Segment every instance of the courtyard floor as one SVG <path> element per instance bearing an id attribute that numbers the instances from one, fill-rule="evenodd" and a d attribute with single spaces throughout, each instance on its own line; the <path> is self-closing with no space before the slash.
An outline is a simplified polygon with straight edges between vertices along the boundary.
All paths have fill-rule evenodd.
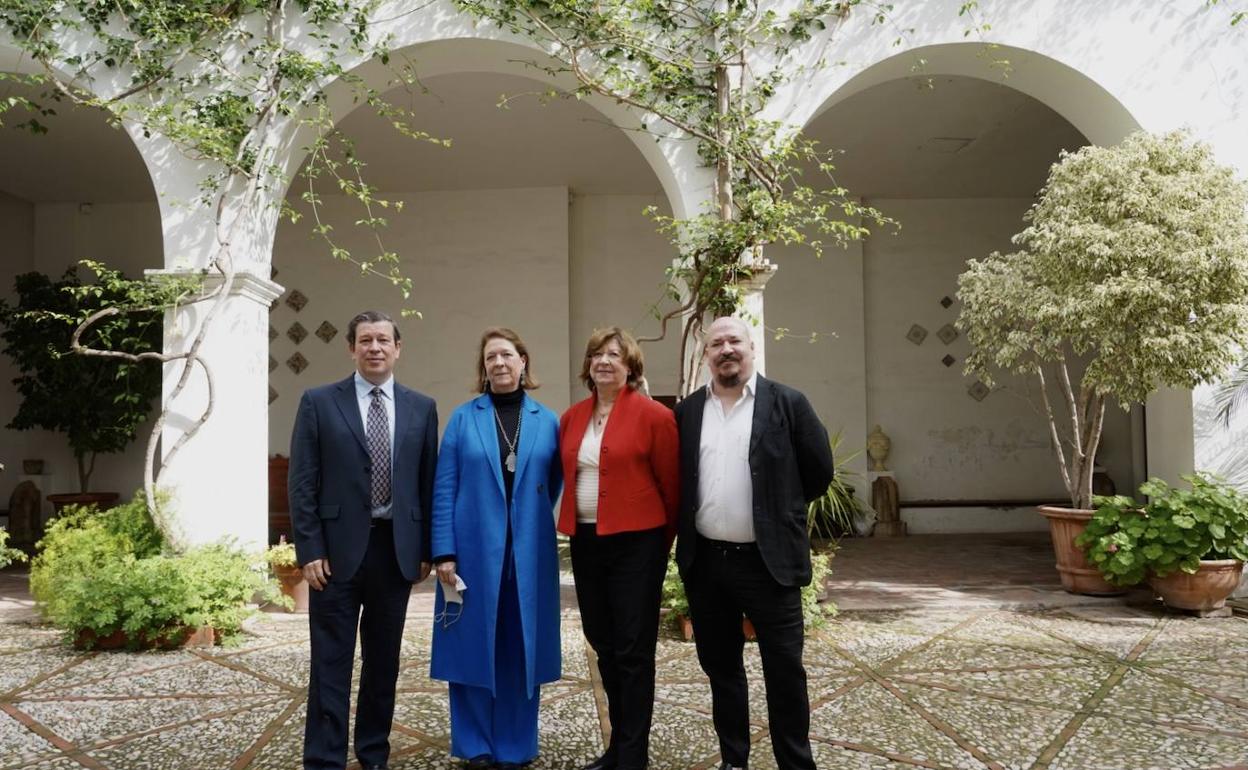
<path id="1" fill-rule="evenodd" d="M 844 611 L 808 640 L 806 652 L 816 760 L 821 768 L 1033 768 L 1111 770 L 1248 767 L 1248 619 L 1199 620 L 1165 613 L 1141 592 L 1113 600 L 1068 596 L 1057 588 L 1043 537 L 1005 536 L 968 545 L 967 537 L 848 541 L 836 559 L 829 593 Z M 57 633 L 36 624 L 20 573 L 0 573 L 0 770 L 298 768 L 308 661 L 306 618 L 262 613 L 235 646 L 161 653 L 79 653 L 61 646 Z M 605 705 L 572 601 L 564 601 L 564 679 L 542 689 L 541 754 L 533 769 L 578 768 L 602 750 Z M 652 768 L 716 768 L 719 760 L 710 715 L 709 691 L 691 644 L 669 637 L 660 641 Z M 445 686 L 428 678 L 429 590 L 415 591 L 407 627 L 391 763 L 393 770 L 456 767 L 449 757 Z M 772 768 L 760 664 L 752 644 L 747 651 L 755 729 L 751 768 Z M 1015 568 L 974 568 L 968 558 L 1014 554 Z"/>

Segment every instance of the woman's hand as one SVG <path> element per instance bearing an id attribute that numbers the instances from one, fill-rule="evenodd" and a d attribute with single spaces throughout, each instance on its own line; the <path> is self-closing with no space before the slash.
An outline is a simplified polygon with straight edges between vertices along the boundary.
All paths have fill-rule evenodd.
<path id="1" fill-rule="evenodd" d="M 445 587 L 454 589 L 456 580 L 456 569 L 457 563 L 454 561 L 445 561 L 438 564 L 436 568 L 437 578 Z"/>

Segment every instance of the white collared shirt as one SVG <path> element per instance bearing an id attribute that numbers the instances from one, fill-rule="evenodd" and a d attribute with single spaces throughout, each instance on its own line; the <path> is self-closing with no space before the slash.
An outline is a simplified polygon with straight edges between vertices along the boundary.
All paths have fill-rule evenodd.
<path id="1" fill-rule="evenodd" d="M 699 450 L 698 479 L 699 504 L 695 519 L 697 532 L 706 538 L 734 542 L 755 542 L 753 515 L 752 480 L 749 457 L 757 378 L 756 371 L 745 384 L 741 397 L 726 412 L 723 403 L 715 393 L 713 383 L 708 383 L 702 423 Z"/>
<path id="2" fill-rule="evenodd" d="M 395 421 L 394 380 L 392 375 L 380 385 L 383 394 L 382 401 L 387 417 L 387 426 L 390 438 L 391 482 L 392 490 L 394 483 Z M 375 387 L 356 370 L 354 380 L 357 396 L 357 404 L 360 411 L 361 423 L 367 436 L 368 414 L 372 399 L 371 391 Z M 375 518 L 391 518 L 392 502 L 385 505 L 371 509 L 371 515 Z"/>

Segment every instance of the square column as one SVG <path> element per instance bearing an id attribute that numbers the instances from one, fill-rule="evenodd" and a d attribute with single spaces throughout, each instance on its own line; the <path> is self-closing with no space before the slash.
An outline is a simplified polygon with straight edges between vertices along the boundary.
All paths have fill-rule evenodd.
<path id="1" fill-rule="evenodd" d="M 232 537 L 241 547 L 260 548 L 266 544 L 268 505 L 268 336 L 270 304 L 284 291 L 277 283 L 247 272 L 239 272 L 199 351 L 211 375 L 211 413 L 204 419 L 210 402 L 209 380 L 202 366 L 195 365 L 185 389 L 175 400 L 170 398 L 187 362 L 179 360 L 165 364 L 162 401 L 169 410 L 161 437 L 160 455 L 162 462 L 182 435 L 203 421 L 195 435 L 162 468 L 156 485 L 172 495 L 170 503 L 180 538 L 192 546 Z M 164 342 L 166 354 L 187 350 L 216 299 L 166 312 Z M 222 283 L 219 275 L 205 278 L 205 292 Z M 194 275 L 194 271 L 148 271 L 166 275 Z"/>

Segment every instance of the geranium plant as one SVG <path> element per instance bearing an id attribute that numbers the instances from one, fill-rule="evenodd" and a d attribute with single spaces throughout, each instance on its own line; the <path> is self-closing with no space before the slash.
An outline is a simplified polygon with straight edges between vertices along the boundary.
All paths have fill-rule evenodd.
<path id="1" fill-rule="evenodd" d="M 1248 499 L 1233 488 L 1201 474 L 1183 477 L 1191 487 L 1187 489 L 1172 486 L 1156 477 L 1141 485 L 1139 492 L 1150 499 L 1144 506 L 1129 496 L 1097 497 L 1097 510 L 1085 531 L 1076 541 L 1108 582 L 1121 586 L 1135 585 L 1151 574 L 1162 577 L 1180 570 L 1194 575 L 1203 559 L 1225 559 L 1248 560 Z"/>
<path id="2" fill-rule="evenodd" d="M 971 261 L 959 280 L 959 297 L 963 305 L 959 324 L 973 346 L 966 367 L 991 387 L 994 373 L 1004 371 L 1037 378 L 1051 440 L 1073 508 L 1088 508 L 1092 501 L 1092 474 L 1107 402 L 1114 400 L 1125 408 L 1161 386 L 1190 388 L 1219 376 L 1235 361 L 1235 351 L 1248 337 L 1248 190 L 1229 168 L 1214 162 L 1210 148 L 1177 131 L 1160 136 L 1137 132 L 1115 147 L 1089 147 L 1061 155 L 1036 203 L 1025 216 L 1028 226 L 1013 239 L 1019 250 Z"/>

